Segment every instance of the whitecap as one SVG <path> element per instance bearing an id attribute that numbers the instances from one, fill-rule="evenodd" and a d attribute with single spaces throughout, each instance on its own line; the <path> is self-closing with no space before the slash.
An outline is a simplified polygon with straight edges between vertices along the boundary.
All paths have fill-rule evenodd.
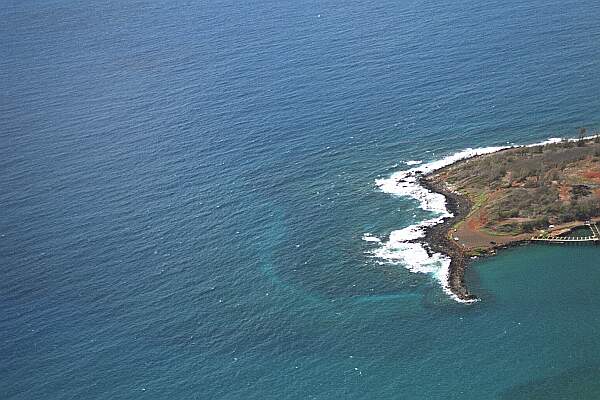
<path id="1" fill-rule="evenodd" d="M 562 142 L 564 139 L 556 137 L 552 138 L 550 138 L 541 142 L 527 145 L 523 147 L 532 147 L 541 146 L 549 144 L 558 143 Z"/>
<path id="2" fill-rule="evenodd" d="M 422 164 L 424 162 L 421 160 L 409 160 L 411 161 L 406 161 L 405 164 L 409 166 Z"/>
<path id="3" fill-rule="evenodd" d="M 363 233 L 362 240 L 363 240 L 367 242 L 373 242 L 380 243 L 381 241 L 382 240 L 375 236 L 369 233 L 365 233 L 364 235 Z"/>

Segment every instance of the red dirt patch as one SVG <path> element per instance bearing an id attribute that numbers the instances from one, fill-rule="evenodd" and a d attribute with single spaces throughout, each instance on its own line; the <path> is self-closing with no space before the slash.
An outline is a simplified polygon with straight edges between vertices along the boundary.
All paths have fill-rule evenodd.
<path id="1" fill-rule="evenodd" d="M 586 171 L 582 173 L 583 177 L 587 180 L 596 183 L 600 183 L 600 171 L 594 170 L 590 170 L 592 171 Z"/>
<path id="2" fill-rule="evenodd" d="M 587 171 L 583 174 L 585 178 L 592 179 L 600 179 L 600 171 Z"/>
<path id="3" fill-rule="evenodd" d="M 484 212 L 478 211 L 477 212 L 467 219 L 467 224 L 469 229 L 472 230 L 478 230 L 487 224 L 488 219 L 485 214 Z"/>
<path id="4" fill-rule="evenodd" d="M 481 227 L 478 220 L 475 218 L 469 218 L 467 221 L 468 228 L 471 230 L 476 230 L 480 228 Z"/>
<path id="5" fill-rule="evenodd" d="M 466 224 L 459 226 L 455 232 L 452 229 L 452 238 L 459 238 L 456 242 L 460 247 L 466 250 L 471 250 L 475 248 L 490 248 L 495 245 L 506 244 L 518 240 L 523 240 L 531 238 L 531 234 L 524 234 L 513 236 L 491 235 L 478 228 L 471 227 L 478 224 L 478 218 L 473 218 L 468 220 Z"/>

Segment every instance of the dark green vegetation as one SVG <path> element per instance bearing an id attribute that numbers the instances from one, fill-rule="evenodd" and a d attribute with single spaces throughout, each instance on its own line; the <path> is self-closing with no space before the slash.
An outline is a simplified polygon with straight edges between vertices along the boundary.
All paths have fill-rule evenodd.
<path id="1" fill-rule="evenodd" d="M 600 215 L 600 136 L 590 140 L 566 141 L 538 146 L 514 148 L 487 155 L 477 157 L 455 164 L 440 172 L 438 176 L 456 190 L 468 196 L 474 204 L 473 211 L 469 219 L 476 228 L 482 228 L 500 233 L 516 234 L 545 228 L 550 224 L 558 224 L 574 221 L 583 221 Z"/>

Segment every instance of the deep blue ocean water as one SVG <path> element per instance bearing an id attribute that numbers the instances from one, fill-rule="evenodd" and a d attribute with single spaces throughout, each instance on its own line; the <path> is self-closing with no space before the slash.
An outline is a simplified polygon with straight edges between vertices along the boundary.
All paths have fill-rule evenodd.
<path id="1" fill-rule="evenodd" d="M 473 1 L 271 1 L 253 2 L 139 1 L 7 0 L 0 11 L 0 399 L 600 399 L 600 248 L 531 246 L 503 251 L 499 256 L 474 263 L 466 279 L 482 301 L 468 306 L 450 300 L 433 276 L 409 272 L 401 265 L 381 263 L 366 254 L 369 244 L 360 238 L 368 231 L 381 237 L 429 217 L 414 201 L 382 193 L 374 184 L 412 160 L 432 161 L 468 147 L 537 142 L 553 136 L 574 136 L 577 127 L 600 128 L 600 3 L 591 0 Z"/>

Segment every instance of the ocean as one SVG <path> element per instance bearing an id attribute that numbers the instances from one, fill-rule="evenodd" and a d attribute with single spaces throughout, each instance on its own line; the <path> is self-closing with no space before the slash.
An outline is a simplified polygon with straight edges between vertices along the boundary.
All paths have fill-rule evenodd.
<path id="1" fill-rule="evenodd" d="M 466 150 L 541 142 L 551 138 L 576 136 L 577 128 L 600 129 L 600 3 L 591 0 L 473 1 L 272 1 L 252 2 L 173 0 L 138 1 L 8 0 L 0 10 L 0 278 L 0 398 L 7 399 L 450 399 L 600 399 L 600 292 L 600 247 L 527 245 L 472 262 L 465 280 L 480 301 L 470 304 L 457 303 L 444 289 L 444 259 L 424 260 L 419 250 L 393 240 L 445 212 L 443 207 L 385 185 L 404 171 L 438 162 Z"/>

